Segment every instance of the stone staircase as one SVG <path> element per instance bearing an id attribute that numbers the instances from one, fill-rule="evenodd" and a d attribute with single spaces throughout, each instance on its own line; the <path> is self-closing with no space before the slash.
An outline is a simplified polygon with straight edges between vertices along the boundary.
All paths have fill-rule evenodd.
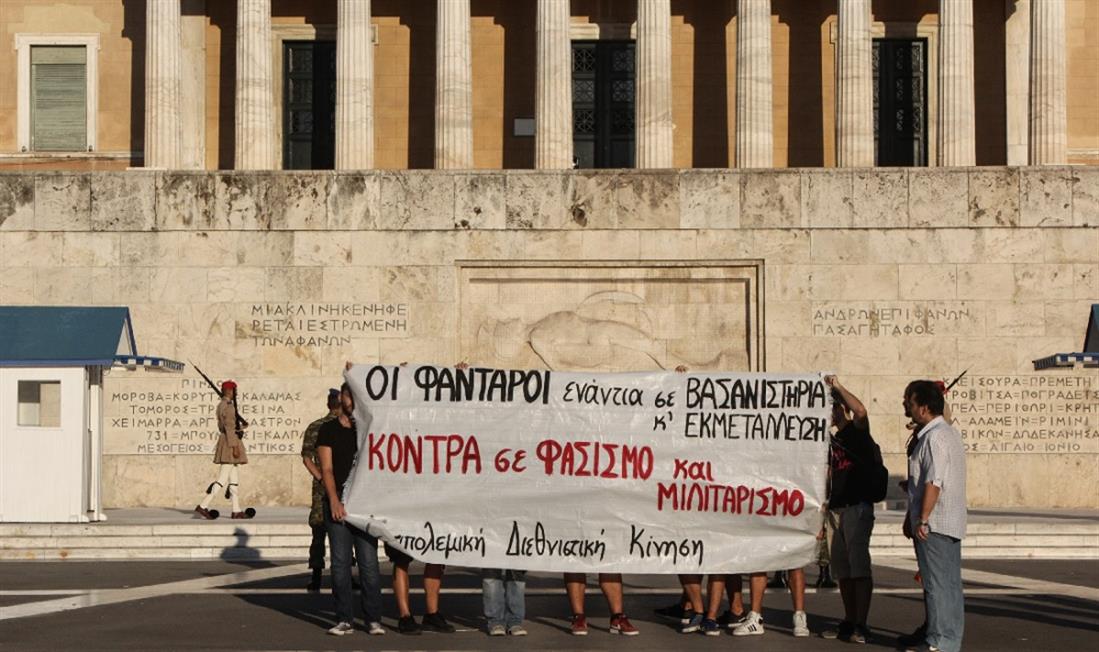
<path id="1" fill-rule="evenodd" d="M 78 524 L 46 524 L 0 523 L 0 560 L 189 560 L 306 559 L 311 537 L 304 508 L 264 508 L 258 518 L 248 521 L 219 520 L 211 522 L 190 519 L 187 512 L 158 509 L 109 510 L 106 522 Z M 972 511 L 962 554 L 971 559 L 1029 558 L 1034 559 L 1099 559 L 1099 512 L 1044 513 L 995 510 Z M 912 557 L 912 544 L 901 535 L 901 512 L 879 510 L 871 546 L 873 556 Z"/>

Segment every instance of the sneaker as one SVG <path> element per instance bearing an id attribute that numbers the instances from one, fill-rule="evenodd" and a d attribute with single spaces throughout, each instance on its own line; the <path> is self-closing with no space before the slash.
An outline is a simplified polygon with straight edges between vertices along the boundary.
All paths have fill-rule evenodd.
<path id="1" fill-rule="evenodd" d="M 682 603 L 676 602 L 677 603 L 665 607 L 654 609 L 654 613 L 658 616 L 671 620 L 680 621 L 680 624 L 686 624 L 682 622 L 686 611 Z"/>
<path id="2" fill-rule="evenodd" d="M 328 635 L 342 636 L 354 633 L 353 626 L 347 622 L 339 622 L 337 625 L 327 630 Z"/>
<path id="3" fill-rule="evenodd" d="M 704 615 L 692 612 L 692 617 L 680 628 L 680 633 L 687 634 L 697 632 L 701 627 Z"/>
<path id="4" fill-rule="evenodd" d="M 717 622 L 724 627 L 732 629 L 744 622 L 747 617 L 747 613 L 735 614 L 730 610 L 726 610 L 717 620 Z"/>
<path id="5" fill-rule="evenodd" d="M 398 629 L 399 633 L 409 635 L 417 635 L 421 634 L 421 627 L 412 615 L 400 617 L 398 621 Z"/>
<path id="6" fill-rule="evenodd" d="M 896 644 L 898 648 L 905 648 L 917 645 L 925 641 L 927 630 L 927 623 L 925 622 L 910 634 L 899 636 L 897 639 Z"/>
<path id="7" fill-rule="evenodd" d="M 638 629 L 632 625 L 624 613 L 620 613 L 612 616 L 610 621 L 609 634 L 618 634 L 628 636 L 634 636 L 640 633 Z"/>
<path id="8" fill-rule="evenodd" d="M 208 520 L 213 520 L 214 517 L 212 516 L 210 511 L 200 505 L 197 505 L 194 510 L 195 513 L 201 517 Z"/>
<path id="9" fill-rule="evenodd" d="M 821 632 L 821 637 L 825 639 L 834 640 L 838 639 L 845 642 L 849 641 L 854 631 L 854 625 L 846 621 L 841 621 L 836 627 L 827 629 Z"/>
<path id="10" fill-rule="evenodd" d="M 575 614 L 572 618 L 570 627 L 572 635 L 579 636 L 586 636 L 588 633 L 588 627 L 586 622 L 586 618 L 584 614 Z"/>
<path id="11" fill-rule="evenodd" d="M 367 634 L 375 636 L 385 635 L 386 631 L 380 622 L 369 622 L 367 626 Z"/>
<path id="12" fill-rule="evenodd" d="M 906 652 L 939 652 L 940 649 L 925 642 L 922 642 L 914 646 L 906 647 Z"/>
<path id="13" fill-rule="evenodd" d="M 733 630 L 733 636 L 748 636 L 761 635 L 765 633 L 761 614 L 753 611 L 750 611 Z"/>
<path id="14" fill-rule="evenodd" d="M 848 639 L 852 643 L 863 644 L 867 643 L 870 636 L 869 630 L 867 628 L 860 626 L 856 626 Z"/>
<path id="15" fill-rule="evenodd" d="M 722 626 L 714 619 L 706 618 L 702 620 L 700 629 L 703 634 L 709 636 L 718 636 L 721 634 Z"/>
<path id="16" fill-rule="evenodd" d="M 507 631 L 503 625 L 497 624 L 489 627 L 487 632 L 489 636 L 505 636 L 507 633 Z"/>
<path id="17" fill-rule="evenodd" d="M 697 616 L 702 616 L 690 608 L 684 608 L 679 622 L 681 626 L 686 626 L 690 624 L 693 619 Z"/>
<path id="18" fill-rule="evenodd" d="M 441 633 L 453 633 L 456 631 L 455 627 L 447 622 L 445 618 L 440 612 L 430 614 L 425 614 L 421 621 L 421 626 L 423 630 Z"/>
<path id="19" fill-rule="evenodd" d="M 810 636 L 810 631 L 808 627 L 806 613 L 803 611 L 796 611 L 793 615 L 793 636 L 798 637 L 806 637 Z"/>
<path id="20" fill-rule="evenodd" d="M 509 627 L 507 631 L 508 635 L 513 636 L 527 636 L 528 632 L 520 625 L 514 625 Z"/>

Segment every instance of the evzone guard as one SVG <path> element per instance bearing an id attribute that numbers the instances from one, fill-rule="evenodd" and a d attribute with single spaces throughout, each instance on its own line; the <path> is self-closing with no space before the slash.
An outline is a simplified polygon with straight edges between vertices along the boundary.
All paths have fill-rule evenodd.
<path id="1" fill-rule="evenodd" d="M 231 519 L 249 519 L 255 516 L 255 509 L 250 507 L 242 511 L 240 507 L 238 466 L 247 464 L 247 454 L 242 441 L 244 430 L 249 424 L 240 416 L 236 405 L 237 385 L 233 380 L 223 381 L 220 390 L 203 374 L 207 381 L 220 394 L 220 401 L 217 407 L 216 415 L 219 432 L 213 462 L 221 467 L 217 479 L 209 485 L 201 502 L 194 510 L 198 515 L 210 520 L 216 519 L 220 515 L 218 511 L 208 509 L 214 497 L 224 489 L 225 498 L 231 500 L 232 510 Z"/>

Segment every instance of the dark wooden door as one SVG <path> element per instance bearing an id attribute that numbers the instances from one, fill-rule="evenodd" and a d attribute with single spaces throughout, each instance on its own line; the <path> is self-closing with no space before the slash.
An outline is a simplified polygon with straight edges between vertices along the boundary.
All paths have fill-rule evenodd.
<path id="1" fill-rule="evenodd" d="M 879 166 L 927 166 L 927 39 L 884 39 L 873 39 L 874 95 L 874 126 L 876 150 L 875 164 Z"/>
<path id="2" fill-rule="evenodd" d="M 574 153 L 578 168 L 632 168 L 635 164 L 635 47 L 632 41 L 573 41 L 573 91 Z"/>
<path id="3" fill-rule="evenodd" d="M 283 169 L 332 169 L 334 165 L 335 113 L 335 43 L 330 41 L 288 41 L 284 43 L 283 128 Z"/>

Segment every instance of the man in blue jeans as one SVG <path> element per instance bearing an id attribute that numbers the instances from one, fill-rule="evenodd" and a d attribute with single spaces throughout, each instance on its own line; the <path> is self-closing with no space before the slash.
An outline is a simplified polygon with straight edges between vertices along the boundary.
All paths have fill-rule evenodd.
<path id="1" fill-rule="evenodd" d="M 916 425 L 916 432 L 908 450 L 908 510 L 904 525 L 904 535 L 914 539 L 917 558 L 925 595 L 927 627 L 924 641 L 907 649 L 922 652 L 934 651 L 957 652 L 961 649 L 964 627 L 964 601 L 961 574 L 961 542 L 967 530 L 965 453 L 960 434 L 943 416 L 945 401 L 941 390 L 933 381 L 913 381 L 906 389 L 904 399 L 905 413 Z"/>
<path id="2" fill-rule="evenodd" d="M 482 584 L 484 613 L 487 623 L 487 631 L 490 636 L 526 636 L 527 632 L 522 625 L 525 615 L 525 581 L 526 571 L 518 570 L 492 569 L 482 569 Z"/>
<path id="3" fill-rule="evenodd" d="M 341 497 L 356 456 L 358 439 L 353 418 L 354 402 L 349 386 L 344 382 L 340 394 L 340 415 L 322 425 L 317 438 L 317 449 L 325 492 L 324 515 L 331 552 L 331 570 L 336 610 L 337 624 L 328 630 L 329 634 L 340 636 L 353 633 L 354 610 L 351 573 L 351 557 L 353 546 L 358 563 L 362 606 L 368 634 L 383 635 L 385 631 L 381 624 L 381 601 L 380 576 L 376 538 L 345 521 L 346 513 Z"/>

